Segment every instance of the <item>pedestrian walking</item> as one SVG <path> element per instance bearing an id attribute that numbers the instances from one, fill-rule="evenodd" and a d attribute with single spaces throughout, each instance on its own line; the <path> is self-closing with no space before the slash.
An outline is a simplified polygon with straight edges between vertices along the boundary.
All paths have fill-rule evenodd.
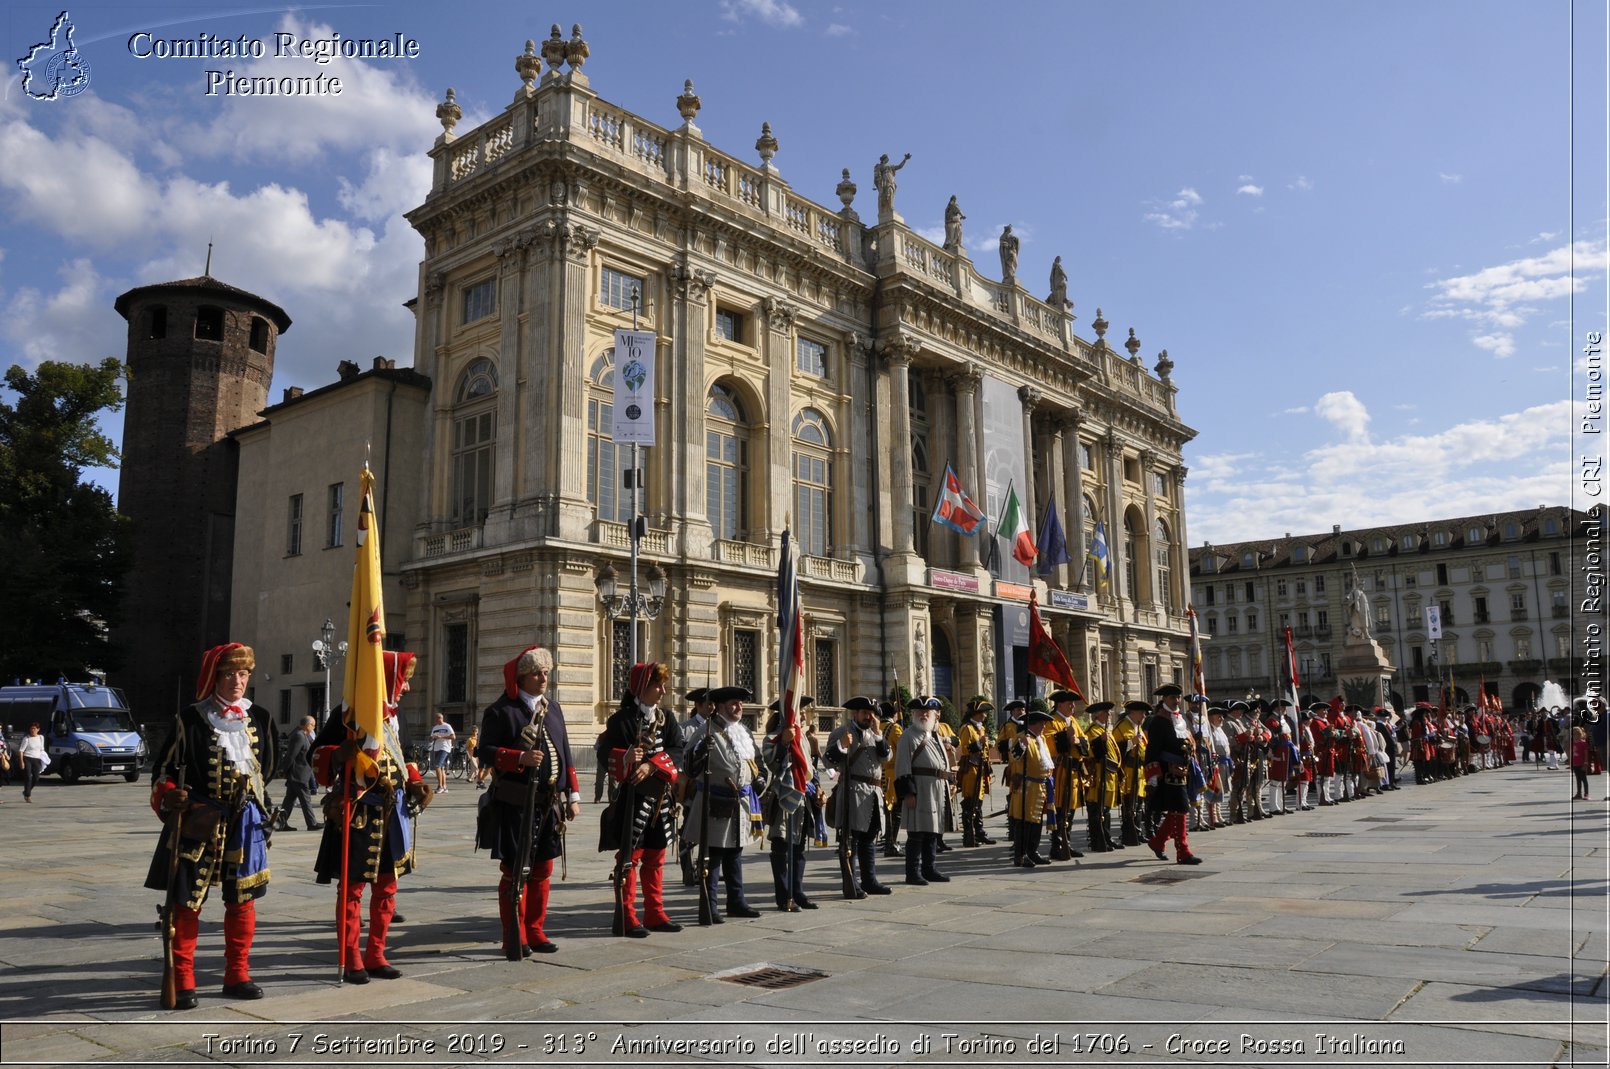
<path id="1" fill-rule="evenodd" d="M 33 790 L 38 781 L 39 777 L 50 762 L 51 758 L 46 750 L 40 724 L 35 722 L 30 725 L 27 735 L 22 740 L 19 747 L 19 757 L 23 767 L 24 801 L 30 803 Z"/>
<path id="2" fill-rule="evenodd" d="M 447 765 L 454 748 L 456 733 L 451 725 L 446 722 L 442 712 L 436 712 L 430 734 L 431 766 L 435 773 L 437 794 L 446 794 Z"/>
<path id="3" fill-rule="evenodd" d="M 284 762 L 286 769 L 286 791 L 279 810 L 276 830 L 287 831 L 295 830 L 289 822 L 295 807 L 300 806 L 308 830 L 317 830 L 323 826 L 316 815 L 309 800 L 309 793 L 317 790 L 311 761 L 315 723 L 313 716 L 305 716 L 288 740 Z"/>

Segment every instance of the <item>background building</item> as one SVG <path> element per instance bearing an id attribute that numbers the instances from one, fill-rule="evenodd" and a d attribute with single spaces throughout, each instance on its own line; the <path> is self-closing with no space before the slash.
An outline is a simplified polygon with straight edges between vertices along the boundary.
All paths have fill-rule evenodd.
<path id="1" fill-rule="evenodd" d="M 676 690 L 711 680 L 741 683 L 769 701 L 776 679 L 774 574 L 785 522 L 801 541 L 807 690 L 829 716 L 846 697 L 900 683 L 960 700 L 980 691 L 1000 698 L 1024 691 L 1028 591 L 1038 581 L 1045 614 L 1092 696 L 1136 695 L 1184 674 L 1185 533 L 1181 447 L 1194 433 L 1178 419 L 1167 353 L 1148 371 L 1133 330 L 1117 352 L 1098 309 L 1091 341 L 1075 335 L 1064 275 L 1044 300 L 1029 293 L 1004 255 L 1000 282 L 978 272 L 958 242 L 941 247 L 912 232 L 895 209 L 894 172 L 884 170 L 875 222 L 864 223 L 853 205 L 858 188 L 844 169 L 834 209 L 797 194 L 778 166 L 779 142 L 764 126 L 749 164 L 706 143 L 695 121 L 702 103 L 689 84 L 675 102 L 681 125 L 662 127 L 597 97 L 581 70 L 586 45 L 555 37 L 516 60 L 523 83 L 506 111 L 465 132 L 450 93 L 441 106 L 432 193 L 408 217 L 424 238 L 415 367 L 432 382 L 421 461 L 427 480 L 410 562 L 403 565 L 409 642 L 425 654 L 415 688 L 458 724 L 473 717 L 500 689 L 502 662 L 533 641 L 555 648 L 558 691 L 579 728 L 602 720 L 622 692 L 630 626 L 602 612 L 595 583 L 608 562 L 624 573 L 632 508 L 621 484 L 626 452 L 611 441 L 614 330 L 637 323 L 657 336 L 656 445 L 646 450 L 643 561 L 665 571 L 669 591 L 657 622 L 641 624 L 641 656 L 669 664 Z M 1036 531 L 1054 499 L 1075 561 L 1037 581 L 1015 560 L 928 522 L 947 463 L 993 519 L 1012 485 Z M 1099 585 L 1083 566 L 1097 522 L 1111 547 L 1111 582 Z"/>
<path id="2" fill-rule="evenodd" d="M 1244 692 L 1278 693 L 1284 686 L 1285 628 L 1290 626 L 1304 697 L 1326 700 L 1341 691 L 1334 669 L 1342 647 L 1346 597 L 1356 575 L 1371 606 L 1370 631 L 1396 667 L 1392 700 L 1397 705 L 1436 698 L 1439 678 L 1450 677 L 1460 701 L 1472 700 L 1482 685 L 1510 707 L 1528 708 L 1548 678 L 1574 696 L 1583 663 L 1571 626 L 1570 577 L 1580 569 L 1578 546 L 1591 522 L 1588 515 L 1562 506 L 1345 531 L 1338 524 L 1329 533 L 1208 546 L 1190 551 L 1192 597 L 1205 635 L 1204 672 L 1213 695 L 1238 696 Z M 1435 606 L 1440 616 L 1443 638 L 1434 643 L 1427 633 L 1426 608 Z"/>

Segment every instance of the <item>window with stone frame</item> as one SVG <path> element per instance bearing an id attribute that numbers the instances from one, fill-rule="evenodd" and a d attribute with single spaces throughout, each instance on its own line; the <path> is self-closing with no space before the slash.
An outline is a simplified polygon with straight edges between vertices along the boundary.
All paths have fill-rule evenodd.
<path id="1" fill-rule="evenodd" d="M 336 483 L 328 485 L 327 494 L 327 533 L 326 548 L 342 546 L 344 514 L 344 483 Z"/>
<path id="2" fill-rule="evenodd" d="M 641 276 L 632 275 L 615 268 L 605 266 L 601 269 L 600 284 L 600 303 L 608 307 L 630 311 L 633 306 L 634 293 L 638 296 L 640 302 L 643 298 L 645 281 Z"/>
<path id="3" fill-rule="evenodd" d="M 249 334 L 249 348 L 253 351 L 266 354 L 268 346 L 268 325 L 262 318 L 253 316 L 251 320 Z"/>
<path id="4" fill-rule="evenodd" d="M 293 556 L 300 555 L 302 551 L 303 499 L 303 494 L 290 495 L 288 506 L 288 522 L 286 552 L 286 556 Z"/>
<path id="5" fill-rule="evenodd" d="M 1158 600 L 1165 612 L 1174 613 L 1177 609 L 1177 600 L 1175 596 L 1172 565 L 1171 533 L 1166 522 L 1160 519 L 1156 522 L 1154 549 L 1158 590 Z"/>
<path id="6" fill-rule="evenodd" d="M 759 656 L 759 631 L 747 628 L 734 628 L 733 633 L 732 664 L 732 673 L 733 685 L 743 687 L 758 698 L 759 692 L 760 661 Z"/>
<path id="7" fill-rule="evenodd" d="M 495 367 L 488 358 L 478 358 L 470 363 L 460 378 L 452 419 L 452 438 L 449 462 L 449 495 L 450 519 L 459 526 L 476 526 L 484 521 L 490 509 L 493 490 L 496 422 L 495 402 L 498 385 Z"/>
<path id="8" fill-rule="evenodd" d="M 719 383 L 711 387 L 706 410 L 706 473 L 707 517 L 718 540 L 742 540 L 748 538 L 748 448 L 749 426 L 740 400 L 730 388 Z"/>
<path id="9" fill-rule="evenodd" d="M 800 336 L 796 341 L 796 369 L 801 372 L 821 378 L 828 377 L 828 346 L 818 341 Z"/>
<path id="10" fill-rule="evenodd" d="M 597 519 L 630 524 L 632 517 L 632 494 L 624 487 L 625 474 L 630 464 L 630 448 L 616 445 L 613 439 L 613 412 L 614 352 L 613 348 L 605 351 L 593 364 L 589 378 L 587 409 L 587 498 L 594 505 Z"/>
<path id="11" fill-rule="evenodd" d="M 930 558 L 933 499 L 932 494 L 933 474 L 930 469 L 927 450 L 927 427 L 923 427 L 920 434 L 914 422 L 912 437 L 911 461 L 913 474 L 912 517 L 915 552 L 925 560 Z"/>
<path id="12" fill-rule="evenodd" d="M 748 344 L 745 328 L 745 318 L 742 313 L 718 305 L 714 314 L 714 327 L 716 337 L 733 343 Z"/>
<path id="13" fill-rule="evenodd" d="M 837 706 L 837 643 L 831 639 L 819 638 L 814 641 L 814 699 L 817 706 Z"/>
<path id="14" fill-rule="evenodd" d="M 460 324 L 468 324 L 490 316 L 496 312 L 497 298 L 497 278 L 488 278 L 463 287 Z"/>
<path id="15" fill-rule="evenodd" d="M 804 554 L 822 557 L 829 556 L 833 548 L 832 538 L 831 441 L 830 432 L 822 413 L 808 407 L 795 418 L 793 426 L 793 460 L 794 518 L 801 547 Z"/>
<path id="16" fill-rule="evenodd" d="M 468 702 L 469 648 L 469 627 L 467 623 L 450 623 L 443 628 L 444 653 L 442 701 L 449 704 Z"/>
<path id="17" fill-rule="evenodd" d="M 611 619 L 610 624 L 610 661 L 609 696 L 611 700 L 617 699 L 625 694 L 632 665 L 631 652 L 631 621 L 627 619 Z"/>

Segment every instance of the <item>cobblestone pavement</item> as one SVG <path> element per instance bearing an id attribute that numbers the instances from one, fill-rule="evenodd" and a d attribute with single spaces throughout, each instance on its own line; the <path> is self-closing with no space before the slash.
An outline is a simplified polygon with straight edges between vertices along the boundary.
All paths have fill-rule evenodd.
<path id="1" fill-rule="evenodd" d="M 1606 1064 L 1607 811 L 1604 801 L 1569 802 L 1570 775 L 1524 765 L 1192 836 L 1203 866 L 1161 864 L 1143 847 L 1028 871 L 1006 866 L 1006 843 L 941 856 L 952 883 L 903 887 L 899 860 L 881 862 L 893 896 L 844 902 L 831 851 L 812 849 L 806 887 L 822 908 L 790 915 L 774 911 L 768 859 L 754 847 L 745 856 L 750 900 L 764 915 L 703 929 L 692 925 L 696 900 L 668 865 L 670 909 L 688 930 L 636 941 L 609 937 L 609 860 L 595 852 L 598 807 L 589 805 L 570 840 L 567 880 L 554 882 L 550 931 L 561 951 L 512 964 L 500 955 L 492 861 L 470 848 L 477 791 L 458 783 L 424 815 L 420 870 L 403 881 L 390 955 L 404 977 L 360 986 L 336 984 L 332 889 L 311 880 L 317 833 L 276 834 L 252 964 L 267 997 L 251 1003 L 221 998 L 221 905 L 208 901 L 197 960 L 201 1007 L 179 1014 L 156 1008 L 162 961 L 154 921 L 158 894 L 140 888 L 158 830 L 143 784 L 43 782 L 29 806 L 14 787 L 0 792 L 0 1063 L 11 1065 L 123 1061 L 224 1064 L 977 1065 L 1290 1064 L 1553 1066 Z M 723 977 L 767 965 L 826 974 L 793 986 L 754 987 Z"/>

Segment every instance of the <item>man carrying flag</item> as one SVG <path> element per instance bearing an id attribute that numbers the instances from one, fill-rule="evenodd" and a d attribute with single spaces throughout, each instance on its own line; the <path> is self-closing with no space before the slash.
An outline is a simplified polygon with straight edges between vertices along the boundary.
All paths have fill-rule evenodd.
<path id="1" fill-rule="evenodd" d="M 797 577 L 797 548 L 786 525 L 782 536 L 777 587 L 779 647 L 779 698 L 777 703 L 778 723 L 769 727 L 762 757 L 774 775 L 767 792 L 765 809 L 775 830 L 781 830 L 783 835 L 772 835 L 772 866 L 778 908 L 790 912 L 814 907 L 802 892 L 806 833 L 807 794 L 815 790 L 812 780 L 813 765 L 805 752 L 799 721 L 801 701 L 797 691 L 803 670 L 803 634 Z"/>
<path id="2" fill-rule="evenodd" d="M 429 804 L 432 792 L 405 758 L 396 716 L 397 703 L 407 690 L 416 659 L 413 653 L 386 653 L 379 542 L 373 502 L 374 477 L 366 466 L 360 475 L 361 505 L 356 539 L 357 557 L 350 600 L 348 646 L 341 716 L 332 716 L 315 742 L 316 773 L 326 786 L 340 784 L 326 799 L 326 828 L 315 867 L 319 883 L 338 882 L 337 917 L 340 968 L 344 982 L 367 983 L 370 978 L 393 979 L 401 974 L 385 960 L 385 941 L 395 909 L 397 877 L 412 870 L 414 849 L 412 817 Z M 361 960 L 358 953 L 363 884 L 371 884 L 369 941 Z"/>

